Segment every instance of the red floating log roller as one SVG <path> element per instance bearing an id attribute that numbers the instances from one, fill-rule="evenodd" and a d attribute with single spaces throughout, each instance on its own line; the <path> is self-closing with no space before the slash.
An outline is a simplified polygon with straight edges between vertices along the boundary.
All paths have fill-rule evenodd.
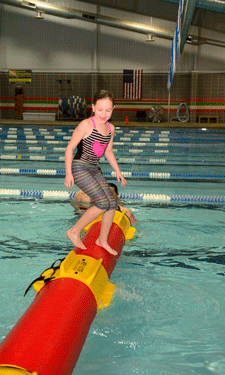
<path id="1" fill-rule="evenodd" d="M 34 282 L 33 287 L 38 293 L 30 306 L 0 345 L 0 375 L 70 375 L 73 371 L 90 328 L 98 309 L 109 305 L 115 286 L 108 281 L 119 257 L 126 239 L 132 239 L 136 228 L 131 227 L 128 219 L 123 212 L 116 211 L 108 239 L 109 245 L 119 253 L 116 257 L 110 254 L 102 248 L 96 245 L 95 242 L 99 235 L 101 224 L 101 216 L 85 228 L 86 232 L 82 239 L 87 249 L 83 251 L 75 247 L 57 268 L 52 267 L 42 273 L 39 281 Z"/>

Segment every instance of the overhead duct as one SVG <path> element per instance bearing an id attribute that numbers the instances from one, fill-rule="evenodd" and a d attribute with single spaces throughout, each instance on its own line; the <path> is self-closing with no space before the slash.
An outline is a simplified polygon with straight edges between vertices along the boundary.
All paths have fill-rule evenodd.
<path id="1" fill-rule="evenodd" d="M 1 2 L 7 5 L 14 6 L 31 11 L 43 13 L 63 18 L 70 19 L 76 19 L 94 23 L 102 25 L 121 29 L 134 32 L 143 34 L 148 36 L 150 34 L 157 37 L 172 40 L 174 36 L 174 32 L 172 31 L 147 25 L 123 20 L 115 18 L 92 13 L 82 11 L 71 8 L 60 6 L 50 3 L 36 0 L 32 1 L 18 0 L 1 0 Z M 225 42 L 217 40 L 212 39 L 208 39 L 190 35 L 192 39 L 189 43 L 197 46 L 204 44 L 209 44 L 222 47 L 225 47 Z"/>
<path id="2" fill-rule="evenodd" d="M 37 11 L 59 17 L 70 19 L 77 19 L 85 21 L 92 22 L 103 25 L 127 30 L 140 33 L 147 35 L 152 34 L 162 38 L 173 39 L 173 32 L 171 31 L 155 27 L 128 21 L 126 21 L 110 17 L 77 10 L 71 8 L 60 6 L 50 3 L 39 1 L 34 1 L 30 2 L 21 0 L 3 0 L 2 3 L 33 11 Z"/>
<path id="3" fill-rule="evenodd" d="M 225 13 L 225 4 L 224 0 L 197 0 L 196 3 L 196 8 L 200 8 L 206 10 L 208 10 L 216 12 L 220 12 Z M 180 0 L 165 0 L 168 2 L 180 4 L 179 3 Z"/>
<path id="4" fill-rule="evenodd" d="M 36 5 L 33 3 L 31 3 L 27 1 L 21 1 L 21 5 L 27 7 L 31 9 L 36 9 Z"/>

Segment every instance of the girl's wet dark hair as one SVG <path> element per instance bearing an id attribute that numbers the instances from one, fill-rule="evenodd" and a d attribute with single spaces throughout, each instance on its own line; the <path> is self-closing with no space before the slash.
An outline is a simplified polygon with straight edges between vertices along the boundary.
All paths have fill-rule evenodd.
<path id="1" fill-rule="evenodd" d="M 118 194 L 118 190 L 117 186 L 113 183 L 108 183 L 109 186 L 113 188 L 114 188 L 114 189 L 116 193 L 117 194 Z"/>
<path id="2" fill-rule="evenodd" d="M 93 104 L 95 105 L 97 101 L 97 100 L 106 99 L 108 98 L 109 99 L 112 101 L 114 107 L 114 95 L 109 91 L 105 90 L 101 90 L 95 94 L 93 100 Z"/>

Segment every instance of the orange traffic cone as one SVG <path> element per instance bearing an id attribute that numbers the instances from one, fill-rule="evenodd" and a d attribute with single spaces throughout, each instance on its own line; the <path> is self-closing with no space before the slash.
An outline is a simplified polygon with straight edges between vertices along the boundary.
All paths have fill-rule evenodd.
<path id="1" fill-rule="evenodd" d="M 129 123 L 128 116 L 126 116 L 125 123 L 125 125 L 128 125 Z"/>

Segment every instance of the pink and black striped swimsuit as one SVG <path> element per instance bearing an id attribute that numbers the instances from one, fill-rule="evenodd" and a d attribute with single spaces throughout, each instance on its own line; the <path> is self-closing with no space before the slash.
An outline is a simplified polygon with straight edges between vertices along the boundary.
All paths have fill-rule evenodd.
<path id="1" fill-rule="evenodd" d="M 93 129 L 92 133 L 88 136 L 84 137 L 79 143 L 77 147 L 77 152 L 74 158 L 74 160 L 81 160 L 85 162 L 89 163 L 93 165 L 98 165 L 99 161 L 101 157 L 104 153 L 106 149 L 111 138 L 111 128 L 109 123 L 107 122 L 109 133 L 107 136 L 100 134 L 96 128 L 96 125 L 93 117 L 90 118 L 93 124 Z"/>
<path id="2" fill-rule="evenodd" d="M 105 151 L 111 138 L 111 128 L 109 123 L 107 122 L 109 133 L 106 137 L 102 135 L 97 131 L 93 116 L 91 120 L 93 124 L 93 129 L 92 133 L 81 140 L 77 147 L 77 152 L 72 162 L 72 172 L 75 184 L 94 201 L 97 207 L 102 210 L 112 210 L 117 208 L 117 204 L 108 184 L 106 180 L 98 168 L 98 164 L 101 157 Z"/>

